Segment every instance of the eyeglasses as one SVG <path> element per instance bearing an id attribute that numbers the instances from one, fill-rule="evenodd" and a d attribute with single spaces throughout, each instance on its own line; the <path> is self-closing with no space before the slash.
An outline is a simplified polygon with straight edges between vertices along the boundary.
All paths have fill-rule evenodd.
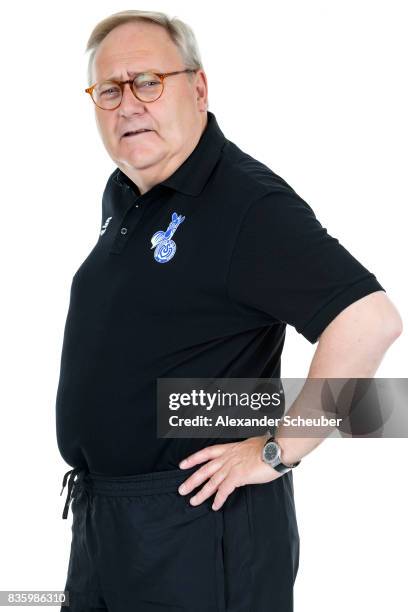
<path id="1" fill-rule="evenodd" d="M 122 99 L 125 84 L 129 84 L 132 92 L 137 99 L 143 102 L 152 102 L 158 99 L 162 95 L 164 88 L 164 79 L 169 76 L 185 73 L 195 73 L 199 69 L 187 69 L 166 73 L 157 73 L 152 71 L 148 71 L 138 74 L 132 79 L 124 81 L 118 81 L 110 80 L 95 84 L 85 90 L 91 97 L 96 106 L 104 110 L 114 110 L 120 106 Z"/>

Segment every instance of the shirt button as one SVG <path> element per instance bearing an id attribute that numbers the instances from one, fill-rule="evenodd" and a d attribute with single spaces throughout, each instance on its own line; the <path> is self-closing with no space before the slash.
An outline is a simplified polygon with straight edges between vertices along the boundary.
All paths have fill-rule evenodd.
<path id="1" fill-rule="evenodd" d="M 127 229 L 126 227 L 122 227 L 120 231 L 122 235 L 125 235 L 127 233 Z"/>
<path id="2" fill-rule="evenodd" d="M 136 204 L 135 207 L 138 208 L 139 208 L 139 204 Z"/>

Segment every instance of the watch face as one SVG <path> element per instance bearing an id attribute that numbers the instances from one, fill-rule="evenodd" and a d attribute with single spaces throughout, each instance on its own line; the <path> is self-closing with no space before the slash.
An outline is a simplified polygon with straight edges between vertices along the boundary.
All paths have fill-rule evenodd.
<path id="1" fill-rule="evenodd" d="M 270 442 L 265 445 L 264 450 L 264 458 L 267 462 L 272 464 L 277 463 L 279 463 L 280 455 L 280 450 L 278 445 L 274 442 Z"/>

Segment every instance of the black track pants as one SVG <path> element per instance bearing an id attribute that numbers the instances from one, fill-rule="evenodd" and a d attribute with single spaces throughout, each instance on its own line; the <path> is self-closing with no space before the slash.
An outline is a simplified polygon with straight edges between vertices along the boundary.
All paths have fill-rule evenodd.
<path id="1" fill-rule="evenodd" d="M 68 494 L 63 516 L 67 517 L 70 501 L 73 512 L 71 551 L 65 588 L 69 593 L 69 606 L 61 606 L 61 612 L 89 612 L 98 610 L 112 612 L 293 612 L 293 589 L 299 563 L 299 539 L 294 502 L 292 472 L 288 473 L 269 483 L 241 487 L 234 490 L 220 510 L 210 509 L 214 496 L 195 507 L 188 503 L 193 493 L 181 497 L 177 487 L 198 468 L 187 470 L 174 470 L 122 477 L 105 477 L 75 467 L 64 476 L 64 487 L 69 475 Z"/>

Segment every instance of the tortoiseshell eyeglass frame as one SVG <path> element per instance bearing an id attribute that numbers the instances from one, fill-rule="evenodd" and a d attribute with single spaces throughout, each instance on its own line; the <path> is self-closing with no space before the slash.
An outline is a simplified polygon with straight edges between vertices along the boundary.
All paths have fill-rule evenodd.
<path id="1" fill-rule="evenodd" d="M 135 97 L 140 101 L 147 103 L 153 102 L 160 98 L 164 90 L 164 79 L 169 76 L 185 73 L 195 73 L 199 69 L 185 69 L 182 70 L 164 73 L 159 73 L 153 70 L 146 70 L 137 74 L 131 79 L 123 81 L 119 81 L 111 79 L 106 80 L 106 82 L 113 83 L 119 86 L 121 90 L 121 98 L 119 102 L 115 107 L 107 108 L 102 107 L 96 103 L 93 97 L 93 92 L 98 83 L 96 83 L 85 89 L 85 92 L 89 94 L 95 105 L 103 110 L 116 110 L 120 105 L 123 99 L 124 85 L 129 84 L 131 90 Z M 136 78 L 142 74 L 153 74 L 159 78 L 161 82 L 161 90 L 159 96 L 152 100 L 143 100 L 137 95 L 133 87 L 133 84 Z"/>

